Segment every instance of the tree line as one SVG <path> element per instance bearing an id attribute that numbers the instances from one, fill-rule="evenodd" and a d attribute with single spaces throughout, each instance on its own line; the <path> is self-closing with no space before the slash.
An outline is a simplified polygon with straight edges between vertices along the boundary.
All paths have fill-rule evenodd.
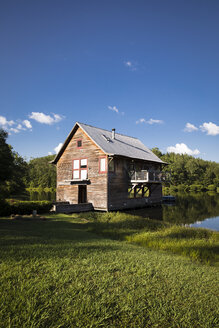
<path id="1" fill-rule="evenodd" d="M 56 186 L 56 170 L 54 166 L 48 163 L 54 158 L 54 155 L 51 155 L 39 158 L 32 159 L 29 161 L 27 161 L 21 156 L 7 143 L 7 139 L 8 135 L 7 132 L 0 128 L 0 200 L 16 195 L 20 195 L 25 193 L 27 188 L 33 188 L 42 189 L 49 188 L 55 190 Z"/>
<path id="2" fill-rule="evenodd" d="M 196 189 L 209 189 L 209 185 L 211 190 L 215 190 L 219 185 L 219 163 L 211 161 L 204 160 L 200 158 L 195 158 L 192 156 L 185 154 L 166 153 L 162 153 L 158 148 L 153 148 L 152 151 L 162 160 L 167 163 L 163 170 L 170 173 L 170 180 L 165 183 L 165 186 L 169 187 L 170 186 L 200 186 Z"/>
<path id="3" fill-rule="evenodd" d="M 18 154 L 7 142 L 8 133 L 0 128 L 0 199 L 5 198 L 24 193 L 27 188 L 42 190 L 46 188 L 54 191 L 56 187 L 56 170 L 55 166 L 48 163 L 54 159 L 54 155 L 36 158 L 27 161 Z M 198 186 L 201 190 L 210 186 L 215 190 L 219 185 L 219 163 L 208 161 L 183 154 L 167 153 L 163 153 L 157 148 L 153 148 L 152 151 L 161 159 L 168 164 L 163 170 L 171 173 L 171 179 L 165 182 L 166 187 L 173 186 L 181 186 L 181 188 L 188 186 Z"/>

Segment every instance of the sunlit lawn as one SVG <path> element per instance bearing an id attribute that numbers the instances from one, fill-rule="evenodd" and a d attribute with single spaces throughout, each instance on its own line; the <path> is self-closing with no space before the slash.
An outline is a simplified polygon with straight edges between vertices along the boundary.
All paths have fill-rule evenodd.
<path id="1" fill-rule="evenodd" d="M 89 231 L 91 227 L 87 216 L 74 216 L 57 215 L 44 221 L 28 221 L 4 219 L 0 219 L 0 327 L 41 327 L 45 328 L 76 327 L 166 327 L 215 327 L 219 324 L 217 310 L 219 306 L 218 299 L 218 268 L 214 266 L 207 266 L 176 255 L 133 245 L 127 242 L 108 239 Z"/>

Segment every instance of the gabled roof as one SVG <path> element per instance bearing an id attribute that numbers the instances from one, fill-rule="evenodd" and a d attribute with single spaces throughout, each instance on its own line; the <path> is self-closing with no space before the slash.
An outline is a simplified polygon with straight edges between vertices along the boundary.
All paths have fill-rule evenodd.
<path id="1" fill-rule="evenodd" d="M 160 159 L 148 148 L 139 140 L 136 138 L 123 135 L 116 132 L 115 135 L 115 139 L 112 139 L 112 131 L 105 130 L 82 123 L 76 122 L 76 123 L 68 136 L 59 152 L 51 163 L 56 164 L 70 141 L 72 137 L 78 128 L 79 126 L 83 130 L 104 153 L 108 155 L 115 156 L 122 156 L 131 158 L 136 159 L 145 160 L 162 164 L 167 164 Z"/>

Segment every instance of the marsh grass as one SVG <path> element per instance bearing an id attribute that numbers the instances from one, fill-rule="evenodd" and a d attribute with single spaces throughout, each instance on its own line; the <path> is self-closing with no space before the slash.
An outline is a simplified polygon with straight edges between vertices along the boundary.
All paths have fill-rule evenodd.
<path id="1" fill-rule="evenodd" d="M 218 265 L 219 257 L 219 233 L 212 231 L 203 229 L 199 229 L 184 227 L 174 226 L 160 231 L 154 232 L 143 232 L 130 236 L 126 237 L 128 241 L 145 247 L 167 251 L 189 257 L 193 260 L 203 262 L 207 264 L 213 264 Z"/>
<path id="2" fill-rule="evenodd" d="M 125 240 L 127 236 L 132 235 L 141 231 L 157 231 L 158 229 L 162 229 L 169 226 L 169 224 L 165 222 L 158 220 L 153 220 L 137 215 L 129 214 L 125 212 L 117 212 L 101 213 L 92 212 L 84 214 L 79 215 L 87 220 L 87 226 L 90 231 L 115 239 L 121 240 Z"/>
<path id="3" fill-rule="evenodd" d="M 121 212 L 99 213 L 91 212 L 86 214 L 86 217 L 88 230 L 109 238 L 120 240 L 125 240 L 148 248 L 166 251 L 188 257 L 193 260 L 205 263 L 211 265 L 218 265 L 219 257 L 219 232 L 209 230 L 205 229 L 193 228 L 183 226 L 171 225 L 170 223 L 158 220 L 153 220 L 137 215 Z"/>

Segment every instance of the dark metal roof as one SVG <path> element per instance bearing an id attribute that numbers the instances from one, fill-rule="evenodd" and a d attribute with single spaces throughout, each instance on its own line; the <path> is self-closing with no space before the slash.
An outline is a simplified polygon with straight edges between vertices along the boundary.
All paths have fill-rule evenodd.
<path id="1" fill-rule="evenodd" d="M 115 135 L 115 139 L 112 138 L 112 131 L 110 131 L 95 127 L 82 123 L 76 122 L 76 123 L 59 152 L 56 156 L 52 163 L 56 164 L 61 156 L 70 140 L 77 129 L 79 127 L 85 132 L 102 151 L 107 154 L 113 156 L 121 156 L 148 161 L 155 162 L 162 164 L 167 164 L 160 159 L 148 148 L 139 140 L 136 138 L 120 134 L 116 132 Z"/>

